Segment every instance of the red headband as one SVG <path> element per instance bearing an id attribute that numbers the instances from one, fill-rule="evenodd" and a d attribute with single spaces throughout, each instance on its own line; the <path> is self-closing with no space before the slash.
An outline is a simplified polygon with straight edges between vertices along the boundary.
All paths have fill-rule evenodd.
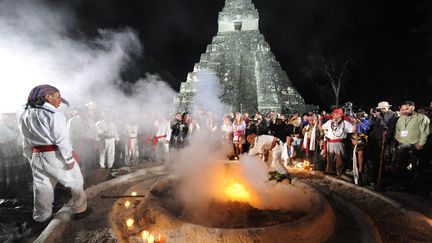
<path id="1" fill-rule="evenodd" d="M 342 109 L 341 108 L 337 108 L 333 110 L 332 114 L 336 114 L 343 115 L 344 114 Z"/>

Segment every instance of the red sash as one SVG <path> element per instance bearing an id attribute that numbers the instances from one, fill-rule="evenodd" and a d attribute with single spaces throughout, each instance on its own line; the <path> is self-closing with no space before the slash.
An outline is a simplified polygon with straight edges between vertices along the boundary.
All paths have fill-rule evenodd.
<path id="1" fill-rule="evenodd" d="M 34 153 L 38 153 L 49 152 L 57 151 L 58 149 L 57 145 L 42 145 L 40 146 L 36 146 L 32 148 L 32 152 Z M 79 165 L 80 163 L 80 159 L 78 154 L 74 151 L 72 151 L 72 156 Z"/>
<path id="2" fill-rule="evenodd" d="M 157 145 L 158 141 L 160 138 L 164 138 L 168 136 L 164 135 L 162 136 L 154 136 L 152 140 L 152 143 L 154 146 Z"/>
<path id="3" fill-rule="evenodd" d="M 58 147 L 55 145 L 43 145 L 39 146 L 36 146 L 32 148 L 32 152 L 34 153 L 38 153 L 47 152 L 57 151 Z"/>

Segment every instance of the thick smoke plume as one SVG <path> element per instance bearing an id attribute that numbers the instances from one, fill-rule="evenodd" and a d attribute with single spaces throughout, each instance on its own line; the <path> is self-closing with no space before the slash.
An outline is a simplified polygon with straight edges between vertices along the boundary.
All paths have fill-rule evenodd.
<path id="1" fill-rule="evenodd" d="M 101 29 L 97 38 L 90 39 L 76 32 L 78 23 L 71 9 L 53 4 L 48 5 L 42 1 L 4 0 L 0 2 L 0 82 L 3 92 L 0 108 L 0 113 L 17 111 L 26 101 L 29 91 L 36 85 L 47 83 L 59 88 L 63 96 L 71 102 L 74 107 L 94 101 L 99 108 L 111 108 L 120 118 L 151 126 L 154 113 L 163 112 L 165 116 L 173 110 L 172 103 L 175 92 L 156 75 L 150 75 L 132 84 L 126 85 L 121 79 L 121 73 L 131 60 L 132 55 L 141 55 L 143 50 L 136 33 L 128 28 L 117 30 Z M 220 128 L 223 115 L 230 109 L 218 101 L 221 89 L 216 76 L 210 71 L 204 71 L 197 74 L 197 88 L 201 94 L 195 98 L 194 105 L 202 111 L 201 116 L 195 113 L 195 122 L 201 125 L 189 138 L 189 146 L 179 151 L 172 151 L 169 162 L 183 181 L 178 196 L 188 207 L 205 209 L 209 201 L 216 199 L 224 199 L 226 167 L 222 162 L 226 153 L 221 149 L 221 139 Z M 245 185 L 252 195 L 251 204 L 257 208 L 268 209 L 291 209 L 304 206 L 306 198 L 299 195 L 300 191 L 293 187 L 287 190 L 286 186 L 265 182 L 267 169 L 261 162 L 251 158 L 243 157 L 237 170 L 230 178 Z M 215 132 L 206 126 L 209 117 L 213 119 L 213 125 L 218 128 Z"/>
<path id="2" fill-rule="evenodd" d="M 133 99 L 124 95 L 120 74 L 131 60 L 131 55 L 141 55 L 143 50 L 136 33 L 132 29 L 126 28 L 117 30 L 105 29 L 99 29 L 97 38 L 90 39 L 77 30 L 79 24 L 71 8 L 46 3 L 42 1 L 6 0 L 0 2 L 0 68 L 0 83 L 7 92 L 3 92 L 0 112 L 15 112 L 25 103 L 29 91 L 35 86 L 41 84 L 50 84 L 59 88 L 63 96 L 71 102 L 74 107 L 94 100 L 102 108 L 118 108 L 132 110 L 150 108 L 156 106 L 143 106 L 143 102 L 153 104 L 158 103 L 158 107 L 170 106 L 174 92 L 156 77 L 144 77 L 131 87 L 126 87 L 133 91 L 132 95 Z"/>
<path id="3" fill-rule="evenodd" d="M 187 213 L 194 217 L 205 218 L 212 201 L 230 201 L 224 190 L 231 184 L 236 183 L 243 184 L 251 196 L 249 202 L 253 207 L 264 210 L 280 210 L 307 211 L 315 199 L 312 190 L 293 185 L 277 184 L 268 181 L 268 168 L 261 160 L 246 155 L 242 156 L 238 164 L 227 165 L 226 152 L 221 145 L 222 134 L 218 132 L 211 132 L 205 120 L 200 122 L 205 125 L 198 132 L 191 135 L 189 146 L 172 156 L 173 168 L 180 180 L 177 196 L 185 206 Z M 197 74 L 197 84 L 201 93 L 194 100 L 194 104 L 203 107 L 205 111 L 211 111 L 216 114 L 219 120 L 223 120 L 223 112 L 229 111 L 227 107 L 220 102 L 219 96 L 221 88 L 216 76 L 210 71 L 204 71 Z"/>

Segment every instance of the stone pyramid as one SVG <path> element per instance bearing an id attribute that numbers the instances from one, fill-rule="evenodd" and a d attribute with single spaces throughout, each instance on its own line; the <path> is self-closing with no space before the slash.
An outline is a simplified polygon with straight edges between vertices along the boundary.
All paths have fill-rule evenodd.
<path id="1" fill-rule="evenodd" d="M 199 63 L 195 64 L 193 72 L 188 73 L 186 82 L 181 83 L 180 92 L 175 101 L 180 107 L 185 108 L 200 104 L 193 104 L 193 97 L 199 93 L 197 82 L 197 72 L 204 70 L 210 70 L 216 74 L 223 89 L 219 99 L 231 107 L 233 111 L 250 112 L 261 111 L 259 112 L 278 111 L 285 109 L 291 110 L 304 105 L 304 100 L 293 86 L 285 71 L 280 66 L 264 37 L 259 31 L 259 14 L 250 0 L 226 0 L 225 6 L 219 15 L 217 35 L 213 37 L 212 43 L 208 45 L 205 53 L 201 55 Z"/>

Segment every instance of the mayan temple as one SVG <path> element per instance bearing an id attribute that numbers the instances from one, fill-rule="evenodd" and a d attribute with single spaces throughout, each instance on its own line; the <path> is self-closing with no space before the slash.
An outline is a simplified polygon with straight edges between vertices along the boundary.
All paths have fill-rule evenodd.
<path id="1" fill-rule="evenodd" d="M 223 103 L 231 106 L 233 111 L 252 112 L 258 110 L 262 112 L 271 111 L 279 111 L 284 107 L 290 109 L 296 109 L 304 105 L 304 100 L 292 85 L 291 81 L 276 59 L 264 37 L 259 31 L 259 15 L 251 0 L 226 0 L 224 9 L 219 14 L 217 35 L 213 38 L 212 43 L 208 45 L 205 53 L 201 55 L 199 63 L 195 64 L 193 72 L 188 73 L 186 82 L 181 83 L 180 92 L 175 101 L 180 107 L 187 107 L 193 105 L 193 96 L 199 94 L 197 72 L 204 70 L 210 70 L 216 73 L 223 88 L 220 98 Z"/>

